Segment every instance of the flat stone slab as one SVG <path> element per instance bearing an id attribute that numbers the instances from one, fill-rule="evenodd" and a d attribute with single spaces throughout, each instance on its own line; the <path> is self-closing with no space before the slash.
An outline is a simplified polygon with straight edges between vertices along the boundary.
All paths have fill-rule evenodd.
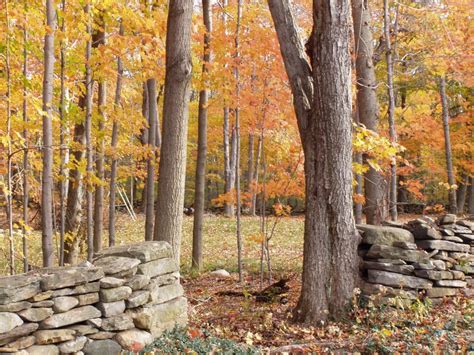
<path id="1" fill-rule="evenodd" d="M 113 288 L 123 286 L 126 281 L 126 280 L 113 277 L 106 277 L 100 280 L 100 287 L 103 288 Z"/>
<path id="2" fill-rule="evenodd" d="M 8 312 L 0 312 L 0 333 L 4 333 L 8 332 L 24 323 L 23 321 L 17 314 Z"/>
<path id="3" fill-rule="evenodd" d="M 94 293 L 89 293 L 76 296 L 75 296 L 79 303 L 79 306 L 89 305 L 97 303 L 100 300 L 98 292 L 92 292 Z"/>
<path id="4" fill-rule="evenodd" d="M 137 273 L 152 278 L 156 276 L 175 272 L 179 270 L 177 263 L 171 258 L 165 258 L 159 259 L 149 262 L 145 263 L 139 265 Z"/>
<path id="5" fill-rule="evenodd" d="M 426 290 L 426 296 L 432 298 L 440 298 L 448 296 L 455 296 L 458 290 L 456 288 L 440 287 L 434 287 Z"/>
<path id="6" fill-rule="evenodd" d="M 404 275 L 396 273 L 386 271 L 374 270 L 368 270 L 368 281 L 372 283 L 376 283 L 389 286 L 396 287 L 401 287 L 413 289 L 427 289 L 432 287 L 432 282 L 423 278 L 412 276 Z"/>
<path id="7" fill-rule="evenodd" d="M 420 241 L 417 241 L 418 248 L 419 247 L 423 249 L 433 249 L 449 251 L 462 252 L 469 252 L 470 248 L 469 245 L 468 245 L 457 243 L 452 242 L 444 240 L 424 240 Z"/>
<path id="8" fill-rule="evenodd" d="M 65 296 L 61 296 L 63 297 L 58 297 L 54 299 L 54 304 L 53 309 L 56 313 L 60 313 L 68 311 L 73 308 L 77 306 L 79 302 L 75 297 Z"/>
<path id="9" fill-rule="evenodd" d="M 373 244 L 393 245 L 396 242 L 403 242 L 412 243 L 414 242 L 414 238 L 411 232 L 407 230 L 399 228 L 386 226 L 378 226 L 363 224 L 359 224 L 356 228 L 362 231 L 362 243 L 374 245 Z"/>
<path id="10" fill-rule="evenodd" d="M 98 292 L 100 289 L 100 285 L 99 281 L 95 281 L 97 282 L 92 282 L 80 285 L 73 288 L 67 288 L 59 289 L 54 291 L 52 296 L 55 297 L 74 295 L 86 294 L 87 293 Z"/>
<path id="11" fill-rule="evenodd" d="M 126 307 L 129 308 L 135 308 L 141 306 L 145 304 L 149 301 L 150 296 L 150 292 L 145 290 L 138 290 L 136 291 L 135 291 L 131 294 L 126 302 Z"/>
<path id="12" fill-rule="evenodd" d="M 423 260 L 428 259 L 428 252 L 421 250 L 408 250 L 391 246 L 385 245 L 379 245 L 375 244 L 377 245 L 372 245 L 367 254 L 367 258 L 380 258 L 397 259 L 401 259 L 410 262 L 418 262 Z"/>
<path id="13" fill-rule="evenodd" d="M 58 343 L 75 339 L 75 331 L 71 329 L 55 329 L 53 330 L 39 330 L 34 333 L 34 335 L 36 338 L 36 343 L 40 345 L 45 345 Z"/>
<path id="14" fill-rule="evenodd" d="M 133 275 L 125 284 L 125 286 L 131 287 L 133 291 L 139 290 L 145 288 L 150 282 L 150 278 L 144 275 Z"/>
<path id="15" fill-rule="evenodd" d="M 35 344 L 36 340 L 37 339 L 33 336 L 25 336 L 27 337 L 22 337 L 6 345 L 2 348 L 0 348 L 0 353 L 5 352 L 16 352 L 22 349 L 27 348 Z"/>
<path id="16" fill-rule="evenodd" d="M 159 241 L 146 241 L 140 243 L 129 245 L 123 245 L 111 247 L 103 250 L 94 255 L 95 260 L 108 256 L 121 256 L 138 259 L 143 263 L 158 259 L 164 258 L 168 258 L 172 256 L 172 251 L 170 246 L 167 242 Z"/>
<path id="17" fill-rule="evenodd" d="M 18 312 L 22 310 L 27 309 L 32 307 L 32 305 L 30 302 L 22 301 L 20 302 L 9 303 L 4 305 L 0 305 L 0 312 Z"/>
<path id="18" fill-rule="evenodd" d="M 143 350 L 143 348 L 153 342 L 154 338 L 150 333 L 142 330 L 135 329 L 126 330 L 118 333 L 115 339 L 122 347 L 124 349 L 128 351 L 137 352 Z"/>
<path id="19" fill-rule="evenodd" d="M 28 355 L 58 355 L 59 353 L 59 348 L 55 345 L 53 344 L 49 344 L 51 345 L 35 345 L 30 347 L 26 349 L 24 349 Z"/>
<path id="20" fill-rule="evenodd" d="M 125 310 L 125 302 L 126 301 L 123 300 L 114 302 L 107 303 L 101 302 L 97 304 L 97 308 L 102 312 L 102 316 L 105 317 L 110 317 L 122 314 Z"/>
<path id="21" fill-rule="evenodd" d="M 38 324 L 36 323 L 26 323 L 14 328 L 10 331 L 2 334 L 0 334 L 0 346 L 7 344 L 21 337 L 26 336 L 32 333 L 38 329 Z"/>
<path id="22" fill-rule="evenodd" d="M 116 354 L 121 354 L 122 350 L 121 346 L 115 341 L 109 339 L 107 340 L 99 340 L 87 343 L 83 350 L 84 354 L 89 355 L 93 355 Z"/>
<path id="23" fill-rule="evenodd" d="M 131 316 L 127 314 L 120 314 L 122 315 L 112 316 L 114 317 L 104 318 L 102 321 L 101 328 L 106 331 L 117 331 L 130 329 L 134 328 L 134 324 L 133 320 Z"/>
<path id="24" fill-rule="evenodd" d="M 39 322 L 47 318 L 53 314 L 54 313 L 52 309 L 50 308 L 30 308 L 17 313 L 25 320 L 31 322 Z"/>
<path id="25" fill-rule="evenodd" d="M 379 284 L 375 284 L 367 282 L 363 282 L 361 289 L 364 294 L 369 295 L 377 295 L 393 297 L 398 297 L 406 299 L 410 299 L 413 300 L 418 298 L 417 292 L 410 290 L 404 290 L 383 285 Z"/>
<path id="26" fill-rule="evenodd" d="M 103 269 L 104 273 L 107 275 L 119 274 L 122 272 L 126 272 L 132 269 L 140 264 L 140 260 L 133 258 L 117 256 L 105 256 L 95 261 L 94 265 L 95 265 Z"/>
<path id="27" fill-rule="evenodd" d="M 411 275 L 413 273 L 414 269 L 415 268 L 411 265 L 395 265 L 387 263 L 374 262 L 370 261 L 364 261 L 361 266 L 365 269 L 372 269 L 388 271 L 407 275 Z"/>
<path id="28" fill-rule="evenodd" d="M 114 302 L 124 300 L 128 298 L 132 293 L 132 289 L 130 287 L 126 286 L 122 286 L 120 287 L 108 289 L 104 289 L 100 290 L 100 300 L 103 302 Z"/>
<path id="29" fill-rule="evenodd" d="M 39 272 L 41 276 L 41 286 L 43 290 L 54 290 L 74 286 L 79 285 L 98 280 L 104 276 L 104 272 L 101 268 L 95 267 L 56 267 L 54 268 L 49 268 L 41 269 Z"/>
<path id="30" fill-rule="evenodd" d="M 0 277 L 0 304 L 3 305 L 10 303 L 13 303 L 25 300 L 30 298 L 41 292 L 40 281 L 40 277 L 23 274 L 12 276 Z"/>
<path id="31" fill-rule="evenodd" d="M 101 317 L 101 312 L 96 308 L 92 306 L 82 306 L 84 307 L 75 308 L 69 311 L 62 313 L 55 314 L 41 322 L 41 328 L 46 329 L 57 328 L 77 323 L 91 319 Z"/>
<path id="32" fill-rule="evenodd" d="M 85 345 L 88 339 L 84 336 L 80 336 L 72 340 L 59 344 L 59 349 L 61 353 L 66 354 L 74 353 L 79 351 L 82 350 Z"/>
<path id="33" fill-rule="evenodd" d="M 415 270 L 415 274 L 416 276 L 426 278 L 432 280 L 448 280 L 453 279 L 453 274 L 449 271 L 426 270 Z"/>
<path id="34" fill-rule="evenodd" d="M 446 287 L 463 288 L 467 286 L 467 285 L 466 281 L 458 280 L 439 280 L 434 283 L 438 286 Z"/>

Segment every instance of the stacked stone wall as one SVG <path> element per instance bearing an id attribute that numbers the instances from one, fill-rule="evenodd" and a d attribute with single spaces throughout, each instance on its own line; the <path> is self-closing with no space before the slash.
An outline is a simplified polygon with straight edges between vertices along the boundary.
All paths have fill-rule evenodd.
<path id="1" fill-rule="evenodd" d="M 179 269 L 172 257 L 172 252 L 169 244 L 164 242 L 144 242 L 139 244 L 117 246 L 105 249 L 95 255 L 93 263 L 85 262 L 77 266 L 45 268 L 24 274 L 0 278 L 0 353 L 39 354 L 117 354 L 123 351 L 138 351 L 150 343 L 164 331 L 187 324 L 187 303 L 180 281 Z"/>

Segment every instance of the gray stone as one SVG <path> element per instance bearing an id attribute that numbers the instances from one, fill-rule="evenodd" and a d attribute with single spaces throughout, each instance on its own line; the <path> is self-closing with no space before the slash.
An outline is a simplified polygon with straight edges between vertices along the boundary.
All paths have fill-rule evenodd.
<path id="1" fill-rule="evenodd" d="M 77 335 L 87 335 L 97 333 L 99 330 L 96 328 L 90 325 L 79 324 L 79 325 L 70 326 L 66 329 L 71 329 L 75 331 Z"/>
<path id="2" fill-rule="evenodd" d="M 148 331 L 155 337 L 159 337 L 165 330 L 171 330 L 176 326 L 187 326 L 187 303 L 186 298 L 180 297 L 167 303 L 142 307 L 134 316 L 134 321 L 137 328 L 143 329 Z"/>
<path id="3" fill-rule="evenodd" d="M 54 299 L 54 304 L 53 308 L 56 313 L 60 313 L 68 311 L 73 308 L 77 306 L 79 302 L 75 297 L 65 296 L 63 297 L 58 297 Z"/>
<path id="4" fill-rule="evenodd" d="M 37 308 L 52 308 L 54 304 L 54 301 L 52 300 L 45 300 L 43 301 L 35 302 L 31 304 L 32 307 Z"/>
<path id="5" fill-rule="evenodd" d="M 443 225 L 447 224 L 451 224 L 456 223 L 456 215 L 454 214 L 446 214 L 444 215 L 439 217 L 438 222 L 439 224 Z"/>
<path id="6" fill-rule="evenodd" d="M 223 269 L 217 269 L 219 270 L 215 270 L 209 273 L 211 275 L 214 277 L 221 279 L 226 279 L 231 277 L 230 273 L 227 270 Z"/>
<path id="7" fill-rule="evenodd" d="M 25 320 L 31 322 L 39 322 L 47 318 L 53 314 L 54 313 L 52 309 L 50 308 L 31 308 L 19 312 L 18 314 Z"/>
<path id="8" fill-rule="evenodd" d="M 474 221 L 463 220 L 459 220 L 458 222 L 457 220 L 457 224 L 464 227 L 468 228 L 472 231 L 474 231 Z"/>
<path id="9" fill-rule="evenodd" d="M 469 251 L 469 246 L 467 245 L 452 242 L 444 240 L 424 240 L 420 241 L 417 241 L 418 248 L 419 247 L 423 249 L 435 249 L 448 251 L 467 252 Z"/>
<path id="10" fill-rule="evenodd" d="M 393 242 L 404 242 L 413 243 L 414 239 L 413 235 L 407 230 L 399 228 L 384 226 L 378 226 L 368 225 L 362 224 L 364 225 L 357 225 L 357 228 L 362 231 L 362 243 L 369 244 L 380 244 L 393 246 Z"/>
<path id="11" fill-rule="evenodd" d="M 46 345 L 51 344 L 58 343 L 71 340 L 75 338 L 75 331 L 71 329 L 54 329 L 50 330 L 39 330 L 34 333 L 34 335 L 36 338 L 36 343 L 40 345 Z"/>
<path id="12" fill-rule="evenodd" d="M 395 287 L 401 287 L 415 289 L 426 289 L 432 287 L 432 282 L 428 280 L 421 278 L 413 276 L 409 276 L 385 271 L 375 270 L 368 270 L 368 282 L 375 283 Z"/>
<path id="13" fill-rule="evenodd" d="M 125 310 L 125 303 L 124 299 L 119 301 L 107 303 L 101 302 L 97 304 L 97 308 L 102 312 L 102 316 L 105 317 L 110 317 L 118 315 L 124 312 Z"/>
<path id="14" fill-rule="evenodd" d="M 74 297 L 76 297 L 78 301 L 80 306 L 87 305 L 95 304 L 95 303 L 99 302 L 99 293 L 97 292 L 92 292 L 94 293 L 89 293 L 76 296 Z"/>
<path id="15" fill-rule="evenodd" d="M 8 332 L 24 323 L 22 319 L 16 314 L 14 313 L 4 312 L 0 312 L 0 333 L 4 333 Z"/>
<path id="16" fill-rule="evenodd" d="M 447 229 L 441 228 L 440 231 L 443 234 L 441 235 L 448 236 L 453 236 L 455 235 L 453 231 L 449 229 Z"/>
<path id="17" fill-rule="evenodd" d="M 406 265 L 407 263 L 403 260 L 399 259 L 395 259 L 381 258 L 376 260 L 381 263 L 386 263 L 396 265 Z"/>
<path id="18" fill-rule="evenodd" d="M 435 269 L 435 267 L 434 263 L 430 260 L 424 260 L 426 261 L 413 263 L 413 267 L 418 270 L 420 269 L 423 270 L 431 270 Z"/>
<path id="19" fill-rule="evenodd" d="M 403 249 L 412 250 L 417 250 L 417 245 L 414 243 L 404 242 L 402 241 L 398 241 L 393 243 L 393 246 L 398 247 Z"/>
<path id="20" fill-rule="evenodd" d="M 470 243 L 474 242 L 474 234 L 459 233 L 458 236 L 463 242 Z"/>
<path id="21" fill-rule="evenodd" d="M 448 280 L 453 279 L 453 275 L 448 271 L 425 270 L 415 270 L 415 274 L 416 276 L 426 278 L 432 280 Z"/>
<path id="22" fill-rule="evenodd" d="M 100 280 L 100 287 L 103 288 L 114 288 L 118 287 L 123 286 L 126 281 L 126 280 L 113 277 L 106 277 Z"/>
<path id="23" fill-rule="evenodd" d="M 101 316 L 101 312 L 96 308 L 92 306 L 82 306 L 84 307 L 75 308 L 71 310 L 66 312 L 53 315 L 41 322 L 41 328 L 46 329 L 57 328 L 85 321 L 89 319 L 96 318 Z"/>
<path id="24" fill-rule="evenodd" d="M 131 294 L 126 302 L 126 307 L 129 308 L 135 308 L 143 305 L 147 303 L 150 297 L 150 292 L 145 290 L 137 290 L 139 291 L 135 291 Z"/>
<path id="25" fill-rule="evenodd" d="M 100 300 L 103 302 L 113 302 L 127 299 L 131 294 L 132 293 L 132 289 L 130 287 L 126 286 L 122 286 L 120 287 L 108 289 L 101 289 L 100 292 Z"/>
<path id="26" fill-rule="evenodd" d="M 89 338 L 95 340 L 102 340 L 109 339 L 113 338 L 116 334 L 115 332 L 101 331 L 90 335 L 89 334 Z"/>
<path id="27" fill-rule="evenodd" d="M 89 268 L 75 267 L 57 267 L 53 268 L 40 269 L 43 274 L 41 280 L 41 286 L 43 290 L 59 289 L 88 283 L 104 277 L 104 271 L 98 267 Z"/>
<path id="28" fill-rule="evenodd" d="M 455 296 L 457 292 L 457 288 L 438 287 L 434 287 L 426 290 L 426 296 L 432 298 L 440 298 L 448 296 Z"/>
<path id="29" fill-rule="evenodd" d="M 173 258 L 163 258 L 165 259 L 160 259 L 141 264 L 138 267 L 137 273 L 147 276 L 151 278 L 156 276 L 175 272 L 179 270 L 179 268 Z"/>
<path id="30" fill-rule="evenodd" d="M 447 287 L 463 288 L 466 287 L 467 283 L 465 281 L 459 280 L 439 280 L 434 283 L 438 286 Z"/>
<path id="31" fill-rule="evenodd" d="M 72 295 L 77 295 L 96 292 L 99 292 L 100 288 L 100 284 L 98 280 L 97 282 L 85 283 L 87 284 L 80 285 L 73 288 L 67 288 L 56 290 L 53 293 L 53 297 L 67 296 Z"/>
<path id="32" fill-rule="evenodd" d="M 119 315 L 108 318 L 103 318 L 101 326 L 102 329 L 106 331 L 116 331 L 125 330 L 129 329 L 134 328 L 134 323 L 131 316 L 126 314 L 121 314 L 123 315 Z"/>
<path id="33" fill-rule="evenodd" d="M 23 324 L 14 328 L 8 332 L 0 334 L 0 346 L 3 345 L 10 343 L 15 340 L 19 338 L 30 334 L 38 329 L 38 324 L 36 323 L 26 323 L 28 324 Z"/>
<path id="34" fill-rule="evenodd" d="M 26 354 L 31 355 L 57 355 L 59 354 L 59 350 L 57 346 L 52 344 L 50 345 L 35 345 L 25 349 L 26 350 Z"/>
<path id="35" fill-rule="evenodd" d="M 455 280 L 465 280 L 466 277 L 465 276 L 464 272 L 457 270 L 450 270 L 451 274 L 452 273 L 454 281 Z"/>
<path id="36" fill-rule="evenodd" d="M 455 265 L 454 268 L 454 270 L 460 271 L 464 273 L 465 274 L 471 275 L 474 274 L 474 266 L 466 265 Z"/>
<path id="37" fill-rule="evenodd" d="M 35 302 L 39 302 L 50 299 L 53 293 L 53 291 L 52 290 L 48 290 L 37 294 L 30 299 L 30 301 Z"/>
<path id="38" fill-rule="evenodd" d="M 383 245 L 372 245 L 367 254 L 367 257 L 372 258 L 378 258 L 401 259 L 410 262 L 418 262 L 427 259 L 427 252 L 420 250 L 407 250 L 391 246 Z"/>
<path id="39" fill-rule="evenodd" d="M 474 255 L 470 254 L 467 252 L 450 252 L 449 255 L 452 258 L 466 263 L 469 262 L 474 262 Z"/>
<path id="40" fill-rule="evenodd" d="M 101 327 L 102 322 L 102 318 L 92 318 L 94 319 L 90 319 L 86 322 L 89 324 L 96 327 Z"/>
<path id="41" fill-rule="evenodd" d="M 95 261 L 94 264 L 99 267 L 103 269 L 104 273 L 107 275 L 113 275 L 124 271 L 128 271 L 133 268 L 140 264 L 140 260 L 133 258 L 124 257 L 116 256 L 107 256 Z"/>
<path id="42" fill-rule="evenodd" d="M 142 330 L 135 329 L 126 330 L 118 333 L 115 339 L 122 347 L 122 348 L 126 350 L 135 352 L 142 351 L 145 347 L 153 342 L 154 338 L 150 333 Z"/>
<path id="43" fill-rule="evenodd" d="M 4 305 L 9 303 L 13 303 L 25 300 L 30 298 L 34 296 L 41 291 L 40 284 L 40 278 L 35 276 L 23 275 L 12 276 L 0 277 L 0 304 Z"/>
<path id="44" fill-rule="evenodd" d="M 106 340 L 99 340 L 87 343 L 83 350 L 84 354 L 89 355 L 116 355 L 122 352 L 121 346 L 116 342 L 112 340 L 108 339 Z"/>
<path id="45" fill-rule="evenodd" d="M 437 260 L 441 260 L 445 262 L 447 267 L 448 267 L 448 263 L 455 264 L 457 264 L 457 261 L 454 259 L 448 256 L 446 256 L 442 254 L 438 254 L 434 256 L 433 255 L 433 259 Z"/>
<path id="46" fill-rule="evenodd" d="M 150 296 L 150 304 L 156 304 L 163 303 L 181 296 L 185 293 L 184 292 L 183 287 L 179 284 L 174 284 L 162 286 L 158 287 L 151 282 L 149 286 Z"/>
<path id="47" fill-rule="evenodd" d="M 95 260 L 108 256 L 121 256 L 138 259 L 143 263 L 158 259 L 171 257 L 172 255 L 171 247 L 168 243 L 161 241 L 145 241 L 147 242 L 136 243 L 138 244 L 116 246 L 105 249 L 95 254 Z"/>
<path id="48" fill-rule="evenodd" d="M 142 289 L 148 285 L 150 281 L 150 278 L 144 275 L 133 275 L 124 285 L 129 287 L 134 291 Z"/>
<path id="49" fill-rule="evenodd" d="M 442 271 L 446 270 L 446 263 L 444 261 L 440 260 L 431 260 L 432 264 L 435 266 L 436 270 L 438 270 Z"/>
<path id="50" fill-rule="evenodd" d="M 122 278 L 126 279 L 130 278 L 136 274 L 138 269 L 138 266 L 136 266 L 132 268 L 131 269 L 122 271 L 111 275 L 112 276 L 116 278 Z"/>
<path id="51" fill-rule="evenodd" d="M 364 261 L 361 266 L 365 269 L 371 269 L 389 271 L 408 275 L 412 274 L 415 268 L 411 265 L 394 265 L 387 263 L 383 263 L 368 261 Z"/>
<path id="52" fill-rule="evenodd" d="M 5 352 L 15 352 L 19 350 L 27 348 L 35 344 L 36 340 L 37 339 L 33 336 L 25 336 L 27 337 L 22 337 L 4 346 L 4 348 L 0 348 L 0 353 Z"/>
<path id="53" fill-rule="evenodd" d="M 397 297 L 409 299 L 416 300 L 418 296 L 415 291 L 408 290 L 404 290 L 383 285 L 379 284 L 374 284 L 367 282 L 363 282 L 361 288 L 363 294 L 368 295 L 376 295 L 392 297 Z"/>
<path id="54" fill-rule="evenodd" d="M 67 354 L 76 352 L 82 350 L 85 345 L 88 339 L 84 336 L 80 336 L 74 339 L 63 343 L 58 346 L 61 353 L 65 353 Z"/>
<path id="55" fill-rule="evenodd" d="M 442 238 L 444 239 L 442 240 L 444 240 L 457 243 L 463 243 L 463 239 L 459 237 L 455 236 L 446 236 Z"/>
<path id="56" fill-rule="evenodd" d="M 415 225 L 412 229 L 412 232 L 416 240 L 432 239 L 437 240 L 441 239 L 442 237 L 441 233 L 433 227 L 430 226 L 426 224 L 417 224 L 419 225 Z"/>
<path id="57" fill-rule="evenodd" d="M 179 282 L 180 278 L 180 276 L 179 272 L 172 272 L 174 273 L 170 273 L 157 276 L 150 280 L 150 284 L 153 283 L 154 285 L 161 286 L 180 283 Z"/>
<path id="58" fill-rule="evenodd" d="M 32 305 L 30 302 L 23 301 L 19 302 L 9 303 L 4 305 L 0 305 L 0 312 L 18 312 L 22 310 L 30 308 Z"/>

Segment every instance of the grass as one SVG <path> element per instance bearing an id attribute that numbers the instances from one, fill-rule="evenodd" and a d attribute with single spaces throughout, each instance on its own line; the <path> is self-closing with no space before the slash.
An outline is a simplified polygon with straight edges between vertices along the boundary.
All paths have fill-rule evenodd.
<path id="1" fill-rule="evenodd" d="M 213 270 L 223 268 L 231 272 L 237 271 L 237 256 L 236 223 L 234 219 L 216 215 L 206 215 L 203 232 L 204 244 L 204 271 Z M 301 271 L 303 251 L 303 235 L 304 221 L 302 217 L 283 217 L 278 219 L 270 244 L 272 268 L 276 273 Z M 259 269 L 260 255 L 260 219 L 256 217 L 242 217 L 243 259 L 245 270 L 251 273 L 257 273 Z M 123 244 L 134 243 L 144 240 L 144 215 L 138 215 L 138 219 L 134 222 L 127 214 L 120 214 L 117 220 L 116 231 L 116 244 Z M 181 259 L 182 272 L 186 275 L 190 271 L 192 243 L 193 218 L 185 216 L 183 226 L 182 254 Z M 28 258 L 31 264 L 37 267 L 41 266 L 41 231 L 32 231 L 28 237 L 29 254 Z M 3 237 L 0 243 L 0 274 L 5 275 L 9 273 L 8 263 L 9 249 L 8 238 Z M 22 273 L 22 238 L 19 234 L 14 236 L 15 256 L 15 268 L 17 273 Z M 59 237 L 54 235 L 55 257 L 58 253 L 59 247 Z M 276 219 L 271 216 L 268 221 L 269 230 L 271 230 Z M 104 247 L 107 242 L 107 230 L 104 234 Z M 85 250 L 82 250 L 82 259 L 85 259 Z"/>

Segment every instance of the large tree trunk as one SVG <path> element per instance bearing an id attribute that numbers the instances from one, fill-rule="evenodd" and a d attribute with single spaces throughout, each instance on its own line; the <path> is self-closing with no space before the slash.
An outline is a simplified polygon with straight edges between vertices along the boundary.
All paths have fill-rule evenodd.
<path id="1" fill-rule="evenodd" d="M 207 148 L 207 116 L 208 96 L 209 92 L 208 87 L 209 83 L 207 78 L 208 68 L 211 58 L 210 46 L 212 27 L 212 18 L 210 0 L 202 0 L 203 12 L 203 20 L 206 30 L 204 37 L 204 48 L 202 74 L 203 90 L 200 91 L 199 96 L 198 129 L 198 150 L 196 167 L 195 182 L 194 214 L 193 229 L 192 267 L 200 272 L 203 266 L 202 247 L 202 232 L 205 203 L 206 170 Z"/>
<path id="2" fill-rule="evenodd" d="M 150 150 L 150 154 L 147 159 L 146 193 L 145 240 L 149 241 L 153 240 L 153 230 L 155 214 L 154 206 L 155 198 L 154 190 L 155 178 L 155 147 L 156 133 L 157 111 L 157 104 L 156 79 L 148 79 L 146 83 L 147 87 L 149 108 L 148 110 L 149 114 L 148 140 L 148 145 Z"/>
<path id="3" fill-rule="evenodd" d="M 99 181 L 104 181 L 104 141 L 103 134 L 105 123 L 106 86 L 105 80 L 101 79 L 98 85 L 98 125 L 96 155 L 96 176 Z M 94 215 L 94 252 L 98 252 L 102 247 L 103 223 L 104 186 L 100 183 L 95 186 Z M 100 46 L 105 44 L 105 24 L 102 14 L 100 14 L 97 21 L 97 29 L 92 37 L 94 49 Z"/>
<path id="4" fill-rule="evenodd" d="M 46 0 L 46 14 L 47 24 L 50 30 L 46 33 L 44 41 L 44 65 L 43 88 L 43 161 L 41 210 L 42 224 L 42 244 L 43 266 L 48 267 L 52 266 L 53 260 L 53 252 L 52 237 L 53 233 L 52 212 L 53 172 L 53 165 L 52 108 L 54 69 L 54 33 L 56 26 L 54 0 Z"/>
<path id="5" fill-rule="evenodd" d="M 393 69 L 390 29 L 390 20 L 388 0 L 384 0 L 384 35 L 386 48 L 387 76 L 388 98 L 389 98 L 388 107 L 389 134 L 391 143 L 396 143 L 397 139 L 395 127 L 395 100 L 393 78 L 394 74 Z M 394 157 L 391 162 L 391 168 L 389 188 L 389 208 L 392 221 L 396 221 L 398 217 L 397 204 L 397 172 L 396 161 Z"/>
<path id="6" fill-rule="evenodd" d="M 372 60 L 373 54 L 373 40 L 370 28 L 370 14 L 368 6 L 368 0 L 352 0 L 352 10 L 355 44 L 356 61 L 357 99 L 357 106 L 359 121 L 368 129 L 377 133 L 378 119 L 378 105 L 376 91 L 377 86 L 374 65 Z M 381 174 L 373 168 L 369 166 L 369 170 L 364 174 L 365 184 L 365 207 L 366 223 L 370 224 L 379 225 L 384 220 L 383 211 L 383 200 L 382 179 Z M 371 156 L 364 155 L 364 161 Z"/>
<path id="7" fill-rule="evenodd" d="M 448 180 L 449 186 L 448 194 L 449 198 L 449 213 L 457 213 L 456 191 L 453 187 L 455 184 L 455 179 L 453 166 L 451 144 L 450 139 L 449 116 L 449 109 L 446 92 L 446 84 L 445 77 L 441 77 L 439 80 L 439 90 L 442 108 L 442 117 L 444 133 L 445 143 L 445 153 L 447 169 Z"/>
<path id="8" fill-rule="evenodd" d="M 280 47 L 291 86 L 298 123 L 305 153 L 306 201 L 305 235 L 302 292 L 295 315 L 297 320 L 314 323 L 343 315 L 351 298 L 358 272 L 357 261 L 357 247 L 359 240 L 355 227 L 352 209 L 352 177 L 350 63 L 349 54 L 350 32 L 350 8 L 347 0 L 314 0 L 314 33 L 313 40 L 315 93 L 313 98 L 313 89 L 310 71 L 287 0 L 269 0 L 270 9 L 280 43 Z"/>
<path id="9" fill-rule="evenodd" d="M 110 179 L 109 214 L 108 228 L 109 236 L 109 246 L 115 246 L 115 228 L 116 188 L 117 168 L 118 162 L 115 151 L 118 143 L 118 136 L 119 124 L 116 115 L 114 115 L 111 140 L 112 153 Z M 118 55 L 117 62 L 117 75 L 114 102 L 114 110 L 116 110 L 120 107 L 122 82 L 123 68 L 121 57 Z M 119 29 L 119 35 L 123 37 L 124 31 L 124 27 L 121 20 L 120 22 Z"/>
<path id="10" fill-rule="evenodd" d="M 159 213 L 155 222 L 154 239 L 168 241 L 172 246 L 175 260 L 179 262 L 182 227 L 186 164 L 186 148 L 188 117 L 188 108 L 192 67 L 190 44 L 193 3 L 188 0 L 170 0 L 168 14 L 166 45 L 166 68 L 163 115 L 163 133 L 159 171 L 157 209 Z"/>

